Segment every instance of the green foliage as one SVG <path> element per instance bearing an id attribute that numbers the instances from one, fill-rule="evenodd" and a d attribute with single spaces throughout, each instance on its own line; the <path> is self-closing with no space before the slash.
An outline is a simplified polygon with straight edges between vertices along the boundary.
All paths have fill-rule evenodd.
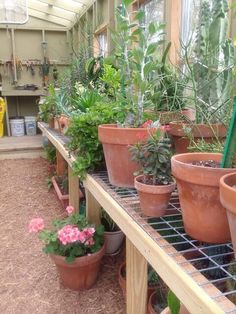
<path id="1" fill-rule="evenodd" d="M 222 153 L 224 148 L 224 143 L 223 143 L 219 141 L 215 141 L 211 143 L 206 142 L 204 139 L 200 139 L 196 141 L 191 141 L 189 146 L 188 149 L 191 152 L 200 152 L 217 153 Z"/>
<path id="2" fill-rule="evenodd" d="M 61 191 L 63 195 L 67 195 L 69 192 L 69 184 L 67 171 L 64 175 L 60 176 L 56 176 L 56 179 Z"/>
<path id="3" fill-rule="evenodd" d="M 120 229 L 117 225 L 112 219 L 106 211 L 102 209 L 101 212 L 101 222 L 104 227 L 105 231 L 110 232 L 114 232 L 120 230 Z"/>
<path id="4" fill-rule="evenodd" d="M 169 290 L 167 299 L 168 303 L 168 307 L 169 307 L 171 314 L 179 314 L 180 310 L 180 302 L 179 300 L 171 290 Z"/>
<path id="5" fill-rule="evenodd" d="M 52 145 L 48 145 L 44 147 L 44 150 L 46 154 L 46 158 L 49 163 L 51 164 L 55 164 L 56 160 L 56 148 Z"/>
<path id="6" fill-rule="evenodd" d="M 101 124 L 114 123 L 122 119 L 125 113 L 121 111 L 119 106 L 115 103 L 96 103 L 84 113 L 78 116 L 73 116 L 71 123 L 68 129 L 67 134 L 70 136 L 71 140 L 68 146 L 70 150 L 76 154 L 77 158 L 73 166 L 74 171 L 83 181 L 88 171 L 93 171 L 104 166 L 104 157 L 102 147 L 98 140 L 98 126 Z"/>
<path id="7" fill-rule="evenodd" d="M 39 106 L 39 110 L 38 117 L 39 115 L 39 120 L 47 123 L 47 122 L 57 114 L 56 103 L 56 93 L 55 89 L 53 85 L 49 85 L 48 90 L 48 94 L 45 98 L 44 102 L 40 105 Z"/>
<path id="8" fill-rule="evenodd" d="M 155 133 L 150 135 L 147 141 L 135 144 L 130 149 L 132 156 L 132 160 L 138 163 L 141 167 L 140 171 L 136 172 L 135 175 L 141 174 L 144 175 L 144 183 L 150 181 L 154 185 L 165 185 L 170 184 L 173 180 L 171 174 L 171 165 L 170 161 L 172 153 L 171 150 L 171 143 L 169 138 L 162 135 L 162 132 L 159 128 Z"/>
<path id="9" fill-rule="evenodd" d="M 127 7 L 130 1 L 128 1 L 122 13 L 118 9 L 116 14 L 117 26 L 116 30 L 113 34 L 113 38 L 116 49 L 114 59 L 114 63 L 120 71 L 121 79 L 120 93 L 116 93 L 116 100 L 122 103 L 124 107 L 130 108 L 130 112 L 127 118 L 124 122 L 124 125 L 136 127 L 141 125 L 143 121 L 143 113 L 146 108 L 154 107 L 152 99 L 149 95 L 153 95 L 156 83 L 153 78 L 158 66 L 157 51 L 162 49 L 163 43 L 162 38 L 164 34 L 163 30 L 164 26 L 163 24 L 150 23 L 147 27 L 143 27 L 144 12 L 142 11 L 134 12 L 130 13 Z M 152 40 L 158 36 L 157 40 Z M 105 83 L 109 85 L 109 81 Z"/>
<path id="10" fill-rule="evenodd" d="M 160 282 L 160 278 L 154 269 L 150 266 L 148 268 L 148 285 L 151 286 L 157 286 Z"/>
<path id="11" fill-rule="evenodd" d="M 47 177 L 46 181 L 47 183 L 48 190 L 50 190 L 51 189 L 53 185 L 51 177 Z"/>
<path id="12" fill-rule="evenodd" d="M 228 124 L 232 109 L 233 70 L 235 61 L 235 53 L 233 44 L 231 40 L 227 39 L 228 11 L 228 4 L 226 0 L 213 1 L 211 6 L 209 1 L 205 0 L 201 2 L 199 14 L 199 24 L 197 30 L 196 42 L 195 40 L 193 52 L 190 44 L 184 48 L 184 58 L 187 71 L 187 75 L 189 75 L 189 81 L 187 95 L 191 98 L 196 110 L 196 123 L 223 123 Z"/>
<path id="13" fill-rule="evenodd" d="M 81 232 L 86 228 L 94 228 L 94 225 L 89 224 L 86 218 L 78 213 L 74 213 L 61 220 L 56 220 L 53 222 L 53 226 L 52 230 L 43 229 L 43 230 L 39 232 L 39 238 L 43 241 L 45 245 L 43 251 L 48 254 L 53 254 L 62 256 L 66 257 L 66 261 L 69 263 L 74 261 L 75 258 L 83 256 L 89 254 L 94 253 L 100 250 L 103 244 L 103 237 L 104 229 L 102 225 L 96 227 L 94 235 L 92 237 L 94 241 L 94 245 L 89 245 L 84 242 L 77 241 L 72 243 L 62 244 L 58 237 L 58 231 L 67 225 L 71 225 L 78 228 Z"/>

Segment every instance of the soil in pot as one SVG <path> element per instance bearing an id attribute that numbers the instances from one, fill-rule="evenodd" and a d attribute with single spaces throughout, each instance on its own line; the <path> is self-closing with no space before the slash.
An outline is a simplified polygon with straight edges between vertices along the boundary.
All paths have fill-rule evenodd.
<path id="1" fill-rule="evenodd" d="M 66 263 L 64 257 L 56 255 L 50 255 L 51 259 L 55 262 L 61 281 L 64 286 L 73 290 L 80 290 L 89 289 L 96 283 L 99 273 L 101 260 L 105 253 L 105 243 L 100 251 L 89 255 L 76 258 L 74 262 L 70 263 Z"/>
<path id="2" fill-rule="evenodd" d="M 176 184 L 174 182 L 168 185 L 152 185 L 152 180 L 151 182 L 147 181 L 146 180 L 144 184 L 144 179 L 143 175 L 141 175 L 135 178 L 135 188 L 137 189 L 140 201 L 140 206 L 143 213 L 143 214 L 147 216 L 158 217 L 165 215 L 169 202 L 171 195 L 171 194 L 175 189 Z"/>
<path id="3" fill-rule="evenodd" d="M 216 168 L 193 165 L 193 163 L 212 160 L 217 163 L 220 163 L 222 156 L 221 154 L 199 153 L 189 153 L 187 154 L 181 154 L 173 156 L 171 160 L 172 169 L 172 173 L 176 179 L 185 230 L 192 238 L 209 243 L 224 243 L 230 240 L 229 226 L 225 210 L 224 209 L 220 202 L 219 193 L 219 182 L 222 175 L 235 171 L 236 173 L 236 169 Z"/>

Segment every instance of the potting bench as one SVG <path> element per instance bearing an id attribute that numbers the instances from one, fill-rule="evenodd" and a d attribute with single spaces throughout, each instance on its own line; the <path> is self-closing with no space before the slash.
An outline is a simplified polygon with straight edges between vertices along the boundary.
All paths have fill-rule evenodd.
<path id="1" fill-rule="evenodd" d="M 236 306 L 226 296 L 236 296 L 236 282 L 235 275 L 228 272 L 229 266 L 234 266 L 233 252 L 231 244 L 209 245 L 201 243 L 191 238 L 184 232 L 177 192 L 173 194 L 167 215 L 159 219 L 155 218 L 148 219 L 140 214 L 139 200 L 135 189 L 118 188 L 111 185 L 105 172 L 94 174 L 89 174 L 84 182 L 86 190 L 86 214 L 91 222 L 99 223 L 100 219 L 99 211 L 102 206 L 126 235 L 127 295 L 127 314 L 146 314 L 147 282 L 147 265 L 150 264 L 191 313 L 197 314 L 202 313 L 236 313 Z M 68 164 L 70 169 L 74 159 L 69 153 L 65 146 L 67 138 L 50 129 L 44 124 L 39 122 L 39 127 L 43 133 L 57 149 Z M 71 190 L 70 195 L 75 189 L 75 179 L 71 171 L 69 178 Z"/>

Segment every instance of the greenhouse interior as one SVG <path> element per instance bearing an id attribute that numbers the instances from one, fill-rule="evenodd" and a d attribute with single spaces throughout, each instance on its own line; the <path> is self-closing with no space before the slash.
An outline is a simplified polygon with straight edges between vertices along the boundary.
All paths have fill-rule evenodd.
<path id="1" fill-rule="evenodd" d="M 207 314 L 236 313 L 236 0 L 0 0 L 0 173 L 1 257 L 0 264 L 0 313 L 5 314 L 78 314 Z"/>

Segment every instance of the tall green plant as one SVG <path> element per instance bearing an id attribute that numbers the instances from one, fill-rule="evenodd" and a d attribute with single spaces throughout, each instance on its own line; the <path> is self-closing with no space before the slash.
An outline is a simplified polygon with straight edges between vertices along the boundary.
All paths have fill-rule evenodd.
<path id="1" fill-rule="evenodd" d="M 189 49 L 185 48 L 185 60 L 191 79 L 191 83 L 189 87 L 193 90 L 194 101 L 196 108 L 196 119 L 198 123 L 210 123 L 223 122 L 227 123 L 231 110 L 231 95 L 233 83 L 234 49 L 231 39 L 227 39 L 227 34 L 228 18 L 227 14 L 228 10 L 228 4 L 226 0 L 213 1 L 211 6 L 208 0 L 203 0 L 200 8 L 199 17 L 199 24 L 197 29 L 197 33 L 192 56 L 189 55 Z"/>

